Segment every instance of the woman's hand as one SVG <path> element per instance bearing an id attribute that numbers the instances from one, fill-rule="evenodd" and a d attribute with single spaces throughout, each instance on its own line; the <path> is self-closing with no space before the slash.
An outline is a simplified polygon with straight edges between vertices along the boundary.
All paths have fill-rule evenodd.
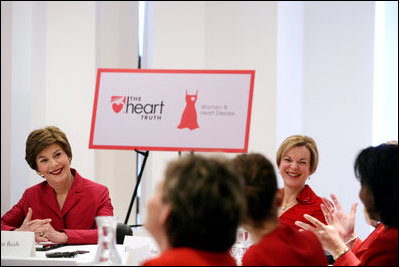
<path id="1" fill-rule="evenodd" d="M 51 219 L 41 219 L 31 220 L 33 211 L 29 206 L 28 211 L 28 212 L 20 228 L 15 229 L 15 231 L 27 231 L 34 232 L 35 234 L 35 241 L 38 242 L 46 242 L 49 240 L 45 237 L 44 236 L 44 232 L 39 230 L 42 227 L 49 224 L 51 221 Z"/>
<path id="2" fill-rule="evenodd" d="M 323 204 L 321 204 L 321 208 L 324 214 L 327 223 L 335 228 L 343 242 L 347 242 L 352 239 L 356 236 L 354 232 L 355 218 L 356 210 L 358 203 L 354 203 L 351 208 L 350 214 L 346 214 L 343 210 L 338 200 L 334 194 L 330 194 L 336 208 L 335 210 L 334 206 L 325 198 L 321 198 L 323 199 Z"/>
<path id="3" fill-rule="evenodd" d="M 44 225 L 43 225 L 37 229 L 38 231 L 43 232 L 43 238 L 44 236 L 47 240 L 56 244 L 67 243 L 68 241 L 68 237 L 66 233 L 64 232 L 60 232 L 56 231 L 49 223 Z"/>
<path id="4" fill-rule="evenodd" d="M 347 247 L 340 237 L 338 232 L 333 225 L 326 225 L 321 222 L 315 218 L 305 213 L 304 217 L 316 227 L 313 227 L 308 224 L 300 221 L 296 221 L 295 224 L 305 230 L 311 231 L 316 234 L 324 249 L 330 252 L 333 256 L 335 258 L 343 251 L 347 249 Z"/>

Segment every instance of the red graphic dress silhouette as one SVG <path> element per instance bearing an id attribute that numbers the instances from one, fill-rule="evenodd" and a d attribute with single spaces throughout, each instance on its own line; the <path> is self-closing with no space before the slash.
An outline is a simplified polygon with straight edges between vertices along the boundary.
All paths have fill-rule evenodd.
<path id="1" fill-rule="evenodd" d="M 195 104 L 197 100 L 198 90 L 195 95 L 191 95 L 187 94 L 187 89 L 186 92 L 186 106 L 183 112 L 179 126 L 177 128 L 181 129 L 186 128 L 190 128 L 188 129 L 193 130 L 200 127 L 199 126 L 197 120 L 197 115 L 195 107 Z"/>

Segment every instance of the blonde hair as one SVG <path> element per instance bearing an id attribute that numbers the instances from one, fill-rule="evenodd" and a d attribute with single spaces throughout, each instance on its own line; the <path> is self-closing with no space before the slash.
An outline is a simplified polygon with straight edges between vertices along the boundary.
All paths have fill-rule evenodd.
<path id="1" fill-rule="evenodd" d="M 312 174 L 316 171 L 318 164 L 319 157 L 318 152 L 318 150 L 315 141 L 310 137 L 303 135 L 294 135 L 285 139 L 280 146 L 277 152 L 276 159 L 277 166 L 279 167 L 282 158 L 291 148 L 301 146 L 305 146 L 310 152 L 311 159 L 310 160 L 310 174 Z"/>
<path id="2" fill-rule="evenodd" d="M 49 126 L 42 129 L 38 129 L 31 132 L 28 137 L 26 141 L 26 152 L 25 159 L 29 165 L 32 169 L 37 171 L 37 167 L 36 158 L 39 153 L 45 148 L 49 145 L 56 143 L 61 146 L 61 147 L 67 155 L 70 162 L 72 159 L 72 154 L 71 147 L 66 136 L 64 132 L 63 132 L 58 128 L 54 126 Z"/>

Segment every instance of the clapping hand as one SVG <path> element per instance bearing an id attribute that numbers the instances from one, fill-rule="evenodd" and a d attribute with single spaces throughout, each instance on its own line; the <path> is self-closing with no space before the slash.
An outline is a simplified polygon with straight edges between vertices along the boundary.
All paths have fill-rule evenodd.
<path id="1" fill-rule="evenodd" d="M 343 241 L 340 237 L 338 232 L 333 225 L 326 225 L 321 222 L 315 218 L 305 213 L 304 217 L 311 223 L 316 227 L 314 227 L 306 223 L 300 221 L 296 221 L 295 224 L 300 227 L 305 230 L 311 231 L 316 234 L 324 249 L 330 252 L 335 258 L 339 253 L 347 248 L 347 247 Z"/>
<path id="2" fill-rule="evenodd" d="M 353 243 L 351 241 L 356 240 L 356 235 L 354 234 L 355 216 L 358 203 L 354 203 L 349 214 L 344 212 L 338 200 L 334 194 L 330 194 L 336 208 L 325 198 L 322 198 L 323 202 L 321 206 L 327 225 L 324 224 L 312 216 L 305 214 L 304 216 L 314 227 L 309 224 L 300 221 L 296 221 L 295 224 L 305 230 L 311 231 L 317 235 L 324 249 L 328 250 L 333 256 L 339 254 L 339 252 L 352 247 Z"/>
<path id="3" fill-rule="evenodd" d="M 336 208 L 335 210 L 334 206 L 325 198 L 322 198 L 324 204 L 321 204 L 321 208 L 324 214 L 327 223 L 335 228 L 343 242 L 347 242 L 355 239 L 356 237 L 354 232 L 355 218 L 356 210 L 358 203 L 355 203 L 352 205 L 350 213 L 348 214 L 344 212 L 338 200 L 334 194 L 330 194 Z"/>

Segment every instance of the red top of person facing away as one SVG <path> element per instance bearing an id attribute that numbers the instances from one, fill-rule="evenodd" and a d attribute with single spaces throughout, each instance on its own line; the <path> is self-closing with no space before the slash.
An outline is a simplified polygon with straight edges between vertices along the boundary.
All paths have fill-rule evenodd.
<path id="1" fill-rule="evenodd" d="M 325 218 L 320 206 L 323 202 L 321 198 L 315 194 L 311 188 L 306 184 L 304 188 L 296 198 L 298 202 L 297 204 L 286 211 L 280 216 L 278 218 L 281 224 L 293 226 L 297 230 L 302 229 L 296 225 L 295 226 L 295 221 L 301 221 L 305 223 L 309 222 L 302 216 L 305 214 L 311 215 L 323 223 L 326 224 Z"/>
<path id="2" fill-rule="evenodd" d="M 71 168 L 71 172 L 74 176 L 74 180 L 61 211 L 54 192 L 46 180 L 25 190 L 24 194 L 17 204 L 1 218 L 1 230 L 12 230 L 21 226 L 28 212 L 28 208 L 32 207 L 32 220 L 51 218 L 51 225 L 57 231 L 64 231 L 68 236 L 68 244 L 96 244 L 98 241 L 98 233 L 96 227 L 95 216 L 113 216 L 113 208 L 107 187 L 80 176 L 76 170 Z"/>
<path id="3" fill-rule="evenodd" d="M 309 231 L 302 231 L 300 232 L 292 227 L 285 225 L 280 225 L 270 233 L 264 235 L 260 241 L 249 248 L 244 255 L 242 261 L 242 266 L 325 266 L 328 264 L 324 251 L 316 235 Z"/>
<path id="4" fill-rule="evenodd" d="M 231 255 L 229 251 L 220 253 L 201 250 L 185 247 L 180 247 L 168 250 L 164 252 L 158 257 L 150 259 L 143 263 L 143 266 L 236 266 L 236 262 Z"/>
<path id="5" fill-rule="evenodd" d="M 341 256 L 335 261 L 334 266 L 355 266 L 359 265 L 394 266 L 398 266 L 398 229 L 391 227 L 387 228 L 381 223 L 363 242 L 359 239 L 357 239 L 355 244 L 352 249 Z"/>

